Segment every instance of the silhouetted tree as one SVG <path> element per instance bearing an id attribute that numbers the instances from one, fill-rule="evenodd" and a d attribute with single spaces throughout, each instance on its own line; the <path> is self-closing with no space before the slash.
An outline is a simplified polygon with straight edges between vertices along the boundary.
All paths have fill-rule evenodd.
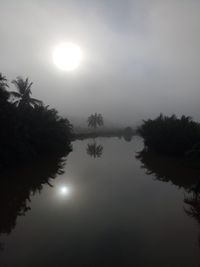
<path id="1" fill-rule="evenodd" d="M 95 131 L 98 126 L 103 126 L 104 122 L 103 120 L 103 116 L 100 114 L 95 113 L 95 114 L 90 115 L 87 120 L 88 124 L 88 127 L 91 127 L 95 129 Z"/>
<path id="2" fill-rule="evenodd" d="M 169 155 L 179 156 L 183 156 L 193 149 L 196 145 L 200 143 L 200 124 L 193 121 L 190 117 L 182 116 L 180 119 L 173 115 L 171 117 L 163 116 L 162 114 L 154 120 L 150 119 L 145 121 L 144 120 L 142 125 L 138 128 L 137 132 L 144 138 L 144 143 L 146 148 L 154 150 L 157 152 Z"/>
<path id="3" fill-rule="evenodd" d="M 61 117 L 55 109 L 51 109 L 47 106 L 44 106 L 41 101 L 30 97 L 31 93 L 31 87 L 32 83 L 29 83 L 28 79 L 24 80 L 20 77 L 14 82 L 20 92 L 11 92 L 12 95 L 18 98 L 13 104 L 9 98 L 10 94 L 7 90 L 8 85 L 5 77 L 1 73 L 0 78 L 0 124 L 1 128 L 0 135 L 0 169 L 8 165 L 23 163 L 30 161 L 36 158 L 51 157 L 52 155 L 61 157 L 66 155 L 71 150 L 72 126 L 68 120 Z"/>
<path id="4" fill-rule="evenodd" d="M 32 92 L 31 91 L 32 82 L 29 82 L 28 78 L 25 79 L 25 80 L 21 77 L 20 76 L 11 82 L 16 86 L 17 92 L 12 90 L 11 94 L 17 99 L 13 103 L 17 105 L 15 106 L 24 107 L 30 106 L 34 107 L 37 105 L 41 105 L 42 103 L 42 101 L 36 99 L 31 97 Z"/>
<path id="5" fill-rule="evenodd" d="M 71 150 L 71 146 L 70 144 L 72 136 L 72 130 L 73 128 L 69 121 L 59 116 L 57 110 L 51 109 L 47 106 L 35 106 L 35 109 L 28 109 L 23 118 L 22 116 L 23 124 L 27 127 L 23 128 L 25 133 L 28 132 L 29 134 L 27 137 L 27 143 L 31 145 L 32 149 L 36 155 L 56 155 L 63 156 Z"/>
<path id="6" fill-rule="evenodd" d="M 5 76 L 4 77 L 2 73 L 0 73 L 0 88 L 6 90 L 7 86 L 8 88 L 7 78 Z"/>
<path id="7" fill-rule="evenodd" d="M 6 77 L 1 74 L 3 73 L 0 73 L 0 102 L 2 105 L 2 102 L 7 102 L 9 98 L 10 95 L 8 91 L 7 92 L 8 85 Z"/>

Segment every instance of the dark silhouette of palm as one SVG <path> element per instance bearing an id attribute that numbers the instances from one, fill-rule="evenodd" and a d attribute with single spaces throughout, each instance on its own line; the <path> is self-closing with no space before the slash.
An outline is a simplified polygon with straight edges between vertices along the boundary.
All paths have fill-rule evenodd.
<path id="1" fill-rule="evenodd" d="M 25 80 L 21 77 L 17 77 L 16 79 L 11 82 L 16 86 L 17 92 L 12 90 L 11 95 L 15 97 L 16 99 L 14 103 L 15 105 L 20 107 L 31 106 L 33 107 L 42 105 L 42 101 L 36 99 L 31 97 L 32 92 L 31 91 L 32 82 L 29 82 L 28 78 L 25 79 Z"/>
<path id="2" fill-rule="evenodd" d="M 87 154 L 92 157 L 96 158 L 100 158 L 102 155 L 103 150 L 103 146 L 101 145 L 97 145 L 95 141 L 94 143 L 90 144 L 87 145 Z"/>
<path id="3" fill-rule="evenodd" d="M 0 101 L 7 101 L 10 95 L 8 91 L 7 90 L 8 86 L 6 77 L 1 74 L 3 73 L 0 73 Z"/>
<path id="4" fill-rule="evenodd" d="M 6 77 L 1 74 L 3 73 L 0 73 L 0 88 L 6 89 L 6 87 L 8 87 L 7 81 Z"/>
<path id="5" fill-rule="evenodd" d="M 95 131 L 98 126 L 103 126 L 104 122 L 103 120 L 103 116 L 100 114 L 95 113 L 95 114 L 90 115 L 87 120 L 88 124 L 88 127 L 91 127 L 95 129 Z"/>

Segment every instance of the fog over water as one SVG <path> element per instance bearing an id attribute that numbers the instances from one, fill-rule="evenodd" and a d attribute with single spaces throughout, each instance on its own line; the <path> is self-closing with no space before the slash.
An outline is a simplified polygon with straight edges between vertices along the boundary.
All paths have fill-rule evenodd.
<path id="1" fill-rule="evenodd" d="M 195 0 L 162 0 L 122 0 L 78 0 L 74 1 L 30 0 L 13 1 L 9 0 L 0 0 L 0 33 L 1 37 L 0 48 L 0 71 L 11 80 L 18 75 L 27 76 L 34 82 L 33 91 L 33 96 L 56 108 L 64 115 L 75 118 L 83 118 L 96 111 L 101 112 L 108 121 L 120 124 L 134 124 L 144 118 L 155 117 L 161 112 L 168 114 L 176 113 L 178 115 L 184 114 L 193 116 L 196 121 L 200 119 L 199 101 L 200 97 L 200 55 L 199 51 L 200 43 L 200 2 Z M 52 61 L 52 51 L 56 45 L 64 41 L 72 41 L 81 47 L 83 54 L 83 59 L 79 68 L 73 72 L 63 72 L 56 68 Z"/>

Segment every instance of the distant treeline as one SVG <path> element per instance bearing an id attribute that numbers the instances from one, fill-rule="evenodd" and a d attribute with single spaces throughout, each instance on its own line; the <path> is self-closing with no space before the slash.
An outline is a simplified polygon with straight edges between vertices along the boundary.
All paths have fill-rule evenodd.
<path id="1" fill-rule="evenodd" d="M 23 79 L 19 77 L 11 82 L 16 86 L 16 91 L 12 91 L 8 90 L 8 84 L 6 78 L 0 74 L 0 154 L 0 166 L 29 161 L 41 157 L 61 157 L 67 155 L 71 150 L 70 142 L 72 137 L 72 126 L 68 120 L 59 116 L 57 111 L 43 104 L 43 102 L 31 97 L 31 89 L 32 83 L 29 83 L 28 79 Z"/>
<path id="2" fill-rule="evenodd" d="M 172 156 L 190 156 L 195 158 L 200 157 L 200 124 L 194 121 L 193 121 L 191 117 L 182 116 L 180 119 L 173 115 L 169 117 L 161 115 L 155 119 L 151 119 L 144 121 L 142 125 L 138 128 L 137 132 L 144 138 L 144 142 L 146 149 L 152 150 L 159 153 Z"/>
<path id="3" fill-rule="evenodd" d="M 76 133 L 74 135 L 74 139 L 78 139 L 80 140 L 93 138 L 100 137 L 117 137 L 122 138 L 123 136 L 126 141 L 131 141 L 132 137 L 136 134 L 136 131 L 130 127 L 129 126 L 125 128 L 114 129 L 110 128 L 99 129 L 94 131 L 76 131 Z"/>

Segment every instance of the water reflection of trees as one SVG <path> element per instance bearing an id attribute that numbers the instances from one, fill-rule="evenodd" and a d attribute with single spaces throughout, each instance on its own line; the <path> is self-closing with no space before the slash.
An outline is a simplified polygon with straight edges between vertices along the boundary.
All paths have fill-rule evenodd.
<path id="1" fill-rule="evenodd" d="M 123 137 L 126 142 L 131 142 L 133 136 L 133 132 L 134 133 L 132 128 L 130 127 L 126 127 L 123 132 Z"/>
<path id="2" fill-rule="evenodd" d="M 194 193 L 193 191 L 192 195 L 189 195 L 185 197 L 184 202 L 189 205 L 187 206 L 189 207 L 185 208 L 185 212 L 190 216 L 194 218 L 198 221 L 199 224 L 200 222 L 200 200 L 199 191 L 198 193 Z"/>
<path id="3" fill-rule="evenodd" d="M 142 168 L 146 169 L 146 174 L 150 175 L 154 175 L 156 179 L 165 182 L 170 182 L 179 187 L 185 188 L 186 194 L 184 198 L 184 202 L 186 205 L 184 209 L 187 215 L 193 218 L 200 224 L 200 165 L 198 165 L 198 162 L 195 162 L 189 159 L 185 160 L 186 159 L 177 159 L 168 157 L 164 157 L 145 150 L 143 150 L 136 156 L 142 163 L 141 169 Z M 200 244 L 200 235 L 199 237 L 199 246 Z"/>
<path id="4" fill-rule="evenodd" d="M 191 188 L 190 192 L 186 195 L 184 199 L 184 203 L 187 204 L 187 208 L 186 206 L 184 209 L 187 215 L 193 218 L 200 224 L 200 180 L 198 183 Z M 200 234 L 199 236 L 199 246 L 200 244 Z"/>
<path id="5" fill-rule="evenodd" d="M 123 135 L 124 140 L 127 142 L 131 142 L 133 137 L 132 135 Z"/>
<path id="6" fill-rule="evenodd" d="M 0 214 L 1 218 L 0 223 L 0 234 L 4 233 L 9 234 L 14 228 L 16 224 L 17 217 L 20 216 L 25 215 L 28 210 L 30 210 L 30 197 L 37 192 L 40 192 L 45 184 L 49 184 L 51 187 L 51 180 L 55 178 L 57 174 L 63 174 L 64 161 L 59 158 L 51 159 L 33 163 L 17 170 L 5 170 L 0 173 Z"/>
<path id="7" fill-rule="evenodd" d="M 200 179 L 200 167 L 197 162 L 195 162 L 189 159 L 187 160 L 179 158 L 167 157 L 161 156 L 149 151 L 143 150 L 137 154 L 136 158 L 140 160 L 142 164 L 141 168 L 146 169 L 146 174 L 150 175 L 154 175 L 156 179 L 165 182 L 171 182 L 178 187 L 182 187 L 189 192 Z"/>
<path id="8" fill-rule="evenodd" d="M 93 143 L 87 144 L 87 148 L 86 150 L 88 155 L 95 158 L 100 158 L 102 156 L 103 150 L 103 146 L 101 144 L 97 144 L 95 140 Z"/>

